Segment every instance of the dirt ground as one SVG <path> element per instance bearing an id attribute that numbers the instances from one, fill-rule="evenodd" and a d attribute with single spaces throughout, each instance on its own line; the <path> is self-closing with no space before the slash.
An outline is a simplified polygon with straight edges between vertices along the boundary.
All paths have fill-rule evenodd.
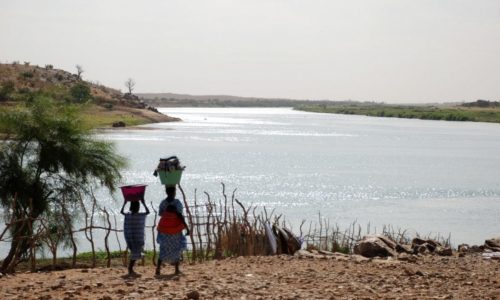
<path id="1" fill-rule="evenodd" d="M 125 268 L 111 268 L 79 269 L 39 273 L 21 273 L 5 276 L 0 279 L 0 299 L 216 299 L 500 299 L 500 260 L 485 260 L 481 256 L 451 257 L 428 256 L 422 257 L 405 257 L 401 259 L 368 259 L 358 256 L 334 255 L 336 256 L 294 257 L 289 256 L 259 257 L 243 257 L 192 265 L 182 264 L 181 269 L 183 273 L 179 276 L 173 276 L 173 267 L 165 266 L 162 270 L 162 275 L 158 277 L 154 276 L 154 266 L 136 267 L 136 271 L 143 275 L 139 277 L 127 277 Z"/>

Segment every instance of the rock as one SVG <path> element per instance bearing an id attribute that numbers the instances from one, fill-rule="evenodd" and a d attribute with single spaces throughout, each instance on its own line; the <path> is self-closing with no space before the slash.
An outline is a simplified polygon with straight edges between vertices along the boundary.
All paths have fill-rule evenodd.
<path id="1" fill-rule="evenodd" d="M 343 253 L 341 253 L 335 252 L 333 256 L 336 260 L 343 261 L 349 260 L 350 257 L 351 256 Z"/>
<path id="2" fill-rule="evenodd" d="M 72 296 L 79 294 L 79 292 L 75 290 L 68 290 L 64 292 L 65 295 Z"/>
<path id="3" fill-rule="evenodd" d="M 294 256 L 296 256 L 300 258 L 323 258 L 324 256 L 322 255 L 313 253 L 303 249 L 299 250 L 294 253 Z M 317 250 L 316 253 L 318 253 Z"/>
<path id="4" fill-rule="evenodd" d="M 437 254 L 441 256 L 452 256 L 453 254 L 453 252 L 451 248 L 449 247 L 441 247 L 439 246 L 436 251 Z"/>
<path id="5" fill-rule="evenodd" d="M 159 113 L 158 109 L 155 107 L 151 106 L 147 106 L 147 109 L 154 112 Z"/>
<path id="6" fill-rule="evenodd" d="M 417 245 L 413 246 L 413 253 L 416 254 L 426 254 L 430 253 L 429 249 L 427 248 L 426 244 L 421 244 L 423 245 Z"/>
<path id="7" fill-rule="evenodd" d="M 379 257 L 395 256 L 397 255 L 396 248 L 397 244 L 393 241 L 386 237 L 381 235 L 370 235 L 363 237 L 363 239 L 357 242 L 354 247 L 354 253 L 361 255 L 365 257 L 372 257 L 381 256 Z"/>
<path id="8" fill-rule="evenodd" d="M 114 122 L 112 125 L 112 127 L 126 127 L 126 124 L 122 121 L 116 121 L 118 122 Z"/>
<path id="9" fill-rule="evenodd" d="M 53 290 L 55 290 L 63 287 L 65 284 L 64 280 L 60 280 L 60 281 L 50 287 Z"/>
<path id="10" fill-rule="evenodd" d="M 123 289 L 119 289 L 114 292 L 117 294 L 122 295 L 126 294 L 126 291 Z"/>
<path id="11" fill-rule="evenodd" d="M 360 255 L 355 254 L 350 256 L 351 260 L 352 260 L 358 263 L 365 262 L 367 262 L 371 260 L 371 259 L 361 255 Z"/>
<path id="12" fill-rule="evenodd" d="M 320 254 L 330 256 L 336 255 L 334 253 L 329 251 L 323 250 L 318 250 L 317 252 Z"/>
<path id="13" fill-rule="evenodd" d="M 405 267 L 403 269 L 404 274 L 408 276 L 413 276 L 415 273 L 415 271 L 409 268 Z"/>
<path id="14" fill-rule="evenodd" d="M 417 257 L 414 255 L 409 254 L 405 253 L 402 253 L 397 256 L 398 260 L 410 262 L 415 262 L 417 261 Z"/>
<path id="15" fill-rule="evenodd" d="M 482 256 L 485 259 L 487 259 L 500 260 L 500 252 L 485 252 L 487 253 L 483 253 Z"/>
<path id="16" fill-rule="evenodd" d="M 500 252 L 500 237 L 497 237 L 486 240 L 485 239 L 484 248 L 487 249 L 497 252 Z"/>
<path id="17" fill-rule="evenodd" d="M 195 290 L 196 291 L 191 291 L 186 294 L 188 295 L 186 295 L 188 299 L 192 299 L 196 300 L 200 298 L 200 296 L 199 292 Z"/>
<path id="18" fill-rule="evenodd" d="M 483 252 L 485 248 L 483 245 L 480 246 L 475 245 L 471 246 L 470 251 L 471 252 L 476 253 Z"/>
<path id="19" fill-rule="evenodd" d="M 425 253 L 425 251 L 421 250 L 421 246 L 425 246 L 428 250 L 428 252 L 433 253 L 436 249 L 437 247 L 442 246 L 442 244 L 434 240 L 429 239 L 425 240 L 418 238 L 414 238 L 412 241 L 412 248 L 414 253 Z M 415 251 L 416 247 L 418 252 Z"/>
<path id="20" fill-rule="evenodd" d="M 467 244 L 462 244 L 458 245 L 458 252 L 463 253 L 469 252 L 470 248 L 471 247 Z"/>
<path id="21" fill-rule="evenodd" d="M 413 252 L 410 245 L 405 245 L 397 244 L 395 250 L 399 253 L 404 253 L 411 254 Z"/>
<path id="22" fill-rule="evenodd" d="M 414 270 L 414 269 L 408 267 L 404 267 L 403 270 L 406 275 L 411 276 L 417 275 L 420 276 L 425 276 L 425 275 L 422 271 L 418 270 Z"/>

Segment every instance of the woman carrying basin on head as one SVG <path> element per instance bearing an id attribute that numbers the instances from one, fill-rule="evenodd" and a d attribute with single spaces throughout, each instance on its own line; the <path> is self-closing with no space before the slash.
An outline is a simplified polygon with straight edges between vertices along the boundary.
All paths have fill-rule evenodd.
<path id="1" fill-rule="evenodd" d="M 149 210 L 142 197 L 139 201 L 130 201 L 130 206 L 128 214 L 124 212 L 125 206 L 127 204 L 127 200 L 125 200 L 120 212 L 120 213 L 124 215 L 124 234 L 127 246 L 130 250 L 131 254 L 129 263 L 128 268 L 128 275 L 137 275 L 133 268 L 136 261 L 142 258 L 142 254 L 144 246 L 144 233 L 146 216 L 149 214 Z M 140 202 L 144 206 L 145 212 L 141 213 L 139 212 L 140 208 Z"/>
<path id="2" fill-rule="evenodd" d="M 187 238 L 182 234 L 183 228 L 187 230 L 186 235 L 189 235 L 189 230 L 182 213 L 183 211 L 183 205 L 179 200 L 175 198 L 176 194 L 176 186 L 167 186 L 166 188 L 167 198 L 160 203 L 159 210 L 160 220 L 157 228 L 158 232 L 157 242 L 160 244 L 160 252 L 156 270 L 156 275 L 160 275 L 161 269 L 161 264 L 165 262 L 175 266 L 175 274 L 180 274 L 179 265 L 182 257 L 182 253 L 187 247 Z"/>

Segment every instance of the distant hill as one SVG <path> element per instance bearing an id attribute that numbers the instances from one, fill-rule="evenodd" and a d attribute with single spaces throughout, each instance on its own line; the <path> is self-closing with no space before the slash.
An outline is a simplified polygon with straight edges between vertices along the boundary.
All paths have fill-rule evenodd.
<path id="1" fill-rule="evenodd" d="M 500 107 L 500 103 L 499 101 L 495 101 L 481 100 L 481 99 L 474 102 L 464 103 L 463 102 L 462 106 L 467 107 L 472 107 L 489 108 L 493 108 Z"/>
<path id="2" fill-rule="evenodd" d="M 121 122 L 126 125 L 133 125 L 158 122 L 165 122 L 179 120 L 157 112 L 155 108 L 148 105 L 134 95 L 122 93 L 118 90 L 107 87 L 97 83 L 80 79 L 78 75 L 54 68 L 51 64 L 44 67 L 35 66 L 28 63 L 22 64 L 14 63 L 12 64 L 0 64 L 0 107 L 9 107 L 27 100 L 31 95 L 40 94 L 49 96 L 57 101 L 66 102 L 73 102 L 80 100 L 90 104 L 84 117 L 95 127 L 109 126 L 114 123 Z"/>
<path id="3" fill-rule="evenodd" d="M 174 99 L 197 100 L 204 101 L 217 99 L 223 101 L 256 101 L 260 100 L 277 101 L 301 101 L 299 100 L 290 99 L 284 98 L 269 98 L 249 97 L 245 97 L 226 95 L 194 95 L 186 94 L 164 93 L 139 93 L 136 95 L 143 99 L 151 100 L 154 99 L 158 100 L 165 99 Z"/>
<path id="4" fill-rule="evenodd" d="M 290 99 L 284 98 L 271 98 L 249 97 L 244 97 L 225 95 L 195 95 L 168 93 L 138 93 L 137 96 L 147 104 L 160 107 L 294 107 L 302 104 L 319 103 L 331 103 L 332 101 L 323 100 L 319 101 Z"/>

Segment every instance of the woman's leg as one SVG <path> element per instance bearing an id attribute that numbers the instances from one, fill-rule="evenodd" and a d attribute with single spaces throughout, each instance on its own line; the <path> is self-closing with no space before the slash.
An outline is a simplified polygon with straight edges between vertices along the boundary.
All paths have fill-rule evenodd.
<path id="1" fill-rule="evenodd" d="M 130 259 L 128 268 L 128 272 L 129 274 L 133 274 L 135 273 L 133 269 L 135 262 L 135 260 L 131 259 Z"/>
<path id="2" fill-rule="evenodd" d="M 156 270 L 155 274 L 158 275 L 160 275 L 161 271 L 161 267 L 162 261 L 159 257 L 158 259 L 156 269 Z"/>
<path id="3" fill-rule="evenodd" d="M 180 263 L 178 260 L 175 264 L 175 273 L 176 275 L 180 274 L 180 270 L 179 267 Z"/>

